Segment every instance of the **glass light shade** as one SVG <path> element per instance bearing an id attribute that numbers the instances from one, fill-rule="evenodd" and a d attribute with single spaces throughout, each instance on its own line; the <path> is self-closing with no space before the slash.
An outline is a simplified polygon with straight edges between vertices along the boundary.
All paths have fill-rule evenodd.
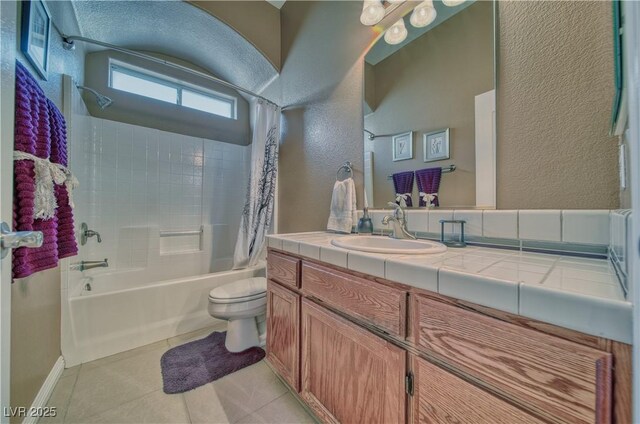
<path id="1" fill-rule="evenodd" d="M 432 0 L 425 0 L 416 7 L 413 12 L 410 18 L 410 22 L 413 26 L 417 28 L 424 27 L 432 23 L 436 18 L 437 14 L 436 10 L 433 5 Z"/>
<path id="2" fill-rule="evenodd" d="M 404 23 L 404 20 L 401 18 L 387 30 L 384 36 L 384 40 L 389 44 L 393 45 L 398 44 L 405 40 L 407 36 L 407 30 Z"/>
<path id="3" fill-rule="evenodd" d="M 459 5 L 465 2 L 465 0 L 442 0 L 442 3 L 447 6 L 450 7 L 458 6 Z"/>
<path id="4" fill-rule="evenodd" d="M 376 25 L 378 23 L 384 18 L 385 14 L 385 9 L 382 4 L 381 0 L 365 0 L 363 6 L 362 13 L 360 17 L 361 23 L 368 26 Z"/>

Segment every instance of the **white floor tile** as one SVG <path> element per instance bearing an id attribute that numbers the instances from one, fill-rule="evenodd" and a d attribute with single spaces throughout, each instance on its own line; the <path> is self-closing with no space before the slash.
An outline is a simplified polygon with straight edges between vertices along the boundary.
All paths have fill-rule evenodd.
<path id="1" fill-rule="evenodd" d="M 162 380 L 160 368 L 160 357 L 169 348 L 165 341 L 164 346 L 124 359 L 99 366 L 89 367 L 83 365 L 80 370 L 74 391 L 72 395 L 67 414 L 66 422 L 78 422 L 90 416 L 109 411 L 122 404 L 141 397 L 162 388 Z"/>
<path id="2" fill-rule="evenodd" d="M 97 415 L 82 419 L 81 421 L 86 424 L 99 423 L 111 424 L 118 423 L 133 423 L 137 424 L 150 423 L 162 423 L 173 424 L 190 423 L 189 416 L 186 409 L 183 397 L 180 395 L 167 395 L 162 390 L 158 390 L 135 400 L 126 403 Z"/>
<path id="3" fill-rule="evenodd" d="M 282 424 L 310 424 L 315 423 L 315 421 L 291 393 L 287 393 L 272 402 L 252 413 L 244 417 L 237 422 L 240 424 L 251 424 L 255 423 L 266 424 L 271 424 L 275 423 Z"/>

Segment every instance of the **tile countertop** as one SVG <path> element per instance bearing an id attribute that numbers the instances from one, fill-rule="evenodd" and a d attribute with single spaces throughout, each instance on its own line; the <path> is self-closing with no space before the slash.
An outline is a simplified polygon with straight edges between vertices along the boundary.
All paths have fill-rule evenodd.
<path id="1" fill-rule="evenodd" d="M 268 247 L 319 260 L 326 263 L 438 293 L 447 296 L 519 315 L 589 334 L 630 344 L 632 343 L 632 304 L 625 299 L 614 271 L 607 260 L 470 246 L 461 249 L 449 248 L 446 253 L 422 255 L 376 254 L 353 251 L 336 247 L 331 244 L 331 239 L 347 236 L 321 232 L 268 235 Z"/>

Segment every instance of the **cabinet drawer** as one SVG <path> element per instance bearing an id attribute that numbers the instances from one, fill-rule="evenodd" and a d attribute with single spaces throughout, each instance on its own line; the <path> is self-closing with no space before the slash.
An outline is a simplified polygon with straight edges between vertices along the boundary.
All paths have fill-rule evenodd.
<path id="1" fill-rule="evenodd" d="M 278 371 L 281 376 L 297 391 L 299 390 L 299 349 L 300 343 L 299 339 L 300 331 L 300 295 L 293 292 L 269 280 L 267 291 L 267 339 L 266 343 L 267 359 Z"/>
<path id="2" fill-rule="evenodd" d="M 270 251 L 267 260 L 267 278 L 271 279 L 281 284 L 294 288 L 300 288 L 299 280 L 300 262 L 301 260 L 290 256 Z"/>
<path id="3" fill-rule="evenodd" d="M 524 328 L 422 296 L 413 296 L 413 335 L 416 345 L 421 349 L 437 355 L 443 362 L 447 362 L 472 378 L 480 380 L 487 386 L 516 403 L 520 404 L 553 422 L 590 423 L 609 423 L 611 418 L 611 354 L 532 330 Z"/>
<path id="4" fill-rule="evenodd" d="M 318 265 L 304 262 L 302 266 L 302 287 L 305 293 L 313 296 L 357 318 L 370 322 L 381 329 L 393 335 L 404 338 L 406 334 L 406 292 L 368 280 Z"/>
<path id="5" fill-rule="evenodd" d="M 435 365 L 421 358 L 412 356 L 412 366 L 414 377 L 414 393 L 411 399 L 412 405 L 412 423 L 462 423 L 476 424 L 480 423 L 503 424 L 535 424 L 543 422 L 510 404 L 465 381 Z"/>

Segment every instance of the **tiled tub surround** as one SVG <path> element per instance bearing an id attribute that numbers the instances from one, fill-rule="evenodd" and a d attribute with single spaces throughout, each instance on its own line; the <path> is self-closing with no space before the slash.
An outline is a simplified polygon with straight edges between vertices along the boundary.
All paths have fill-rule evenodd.
<path id="1" fill-rule="evenodd" d="M 94 237 L 80 248 L 79 260 L 93 260 L 109 258 L 110 269 L 99 269 L 96 273 L 145 268 L 149 269 L 147 255 L 151 249 L 165 254 L 194 253 L 194 240 L 171 239 L 172 247 L 168 247 L 165 240 L 157 240 L 159 231 L 198 230 L 204 225 L 209 232 L 203 236 L 210 241 L 201 245 L 212 247 L 197 259 L 199 263 L 186 274 L 166 276 L 172 278 L 203 273 L 201 269 L 212 272 L 230 269 L 244 198 L 249 167 L 250 147 L 197 138 L 86 116 L 74 115 L 71 137 L 70 165 L 81 183 L 74 196 L 76 223 L 86 222 L 90 229 L 100 232 L 103 241 L 99 245 Z"/>
<path id="2" fill-rule="evenodd" d="M 65 261 L 62 270 L 62 350 L 68 364 L 77 364 L 201 328 L 215 321 L 207 312 L 206 295 L 212 288 L 239 279 L 264 274 L 263 268 L 229 272 L 245 194 L 249 168 L 250 147 L 185 136 L 87 116 L 82 113 L 72 113 L 70 121 L 70 165 L 80 182 L 80 187 L 75 193 L 76 232 L 82 222 L 101 234 L 102 244 L 94 236 L 80 249 L 78 256 Z M 109 258 L 109 267 L 80 272 L 70 265 L 80 261 L 100 260 Z M 75 109 L 85 108 L 74 89 Z M 188 233 L 176 236 L 176 232 Z"/>
<path id="3" fill-rule="evenodd" d="M 608 260 L 551 254 L 546 254 L 472 246 L 461 249 L 450 248 L 446 253 L 434 255 L 393 255 L 364 253 L 338 248 L 330 244 L 333 238 L 345 236 L 322 232 L 270 235 L 268 241 L 270 247 L 324 262 L 337 266 L 434 292 L 447 296 L 530 318 L 589 334 L 631 344 L 632 334 L 631 303 L 626 301 L 612 266 Z"/>

